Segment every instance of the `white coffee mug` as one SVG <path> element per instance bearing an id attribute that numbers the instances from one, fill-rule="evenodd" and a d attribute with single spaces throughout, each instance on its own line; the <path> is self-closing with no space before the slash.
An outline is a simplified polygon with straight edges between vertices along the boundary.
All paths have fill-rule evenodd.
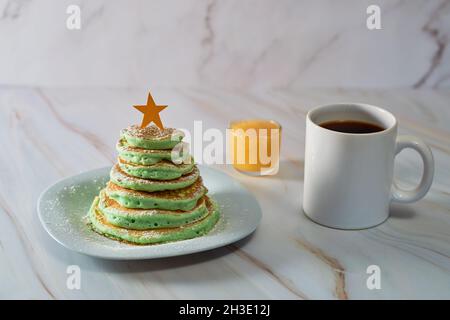
<path id="1" fill-rule="evenodd" d="M 432 183 L 434 172 L 433 156 L 429 147 L 420 140 L 411 136 L 397 136 L 397 122 L 395 117 L 385 110 L 372 105 L 356 103 L 343 103 L 316 107 L 307 113 L 303 209 L 306 215 L 319 224 L 330 227 L 342 229 L 362 229 L 375 226 L 385 221 L 389 215 L 389 208 L 391 201 L 406 203 L 417 201 L 427 193 Z M 419 153 L 423 161 L 423 174 L 419 184 L 414 190 L 404 190 L 398 187 L 393 179 L 394 160 L 396 155 L 405 148 L 412 148 Z M 382 127 L 382 131 L 360 134 L 339 132 L 321 127 L 324 122 L 352 120 L 372 123 Z"/>

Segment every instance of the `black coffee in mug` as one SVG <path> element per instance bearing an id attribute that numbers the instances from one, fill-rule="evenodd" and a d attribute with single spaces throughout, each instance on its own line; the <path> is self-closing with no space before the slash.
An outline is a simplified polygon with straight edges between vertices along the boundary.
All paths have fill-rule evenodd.
<path id="1" fill-rule="evenodd" d="M 378 132 L 385 130 L 384 128 L 376 124 L 371 123 L 362 121 L 354 120 L 332 120 L 334 121 L 329 121 L 321 123 L 320 124 L 321 127 L 331 130 L 344 133 L 361 134 L 373 133 Z"/>
<path id="2" fill-rule="evenodd" d="M 362 229 L 375 226 L 388 219 L 391 202 L 411 203 L 425 196 L 431 186 L 434 173 L 434 164 L 432 152 L 419 138 L 408 136 L 397 136 L 397 120 L 391 113 L 376 106 L 360 103 L 342 103 L 319 106 L 309 111 L 306 117 L 305 154 L 303 200 L 303 210 L 308 217 L 322 225 L 342 229 Z M 394 157 L 406 148 L 417 151 L 423 162 L 423 173 L 418 186 L 414 189 L 401 189 L 394 179 Z"/>

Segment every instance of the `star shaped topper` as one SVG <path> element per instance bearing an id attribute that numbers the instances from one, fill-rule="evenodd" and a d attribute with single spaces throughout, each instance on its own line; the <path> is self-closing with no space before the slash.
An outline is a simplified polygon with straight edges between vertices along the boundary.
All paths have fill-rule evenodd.
<path id="1" fill-rule="evenodd" d="M 144 114 L 142 121 L 141 128 L 145 128 L 147 126 L 152 122 L 162 130 L 164 129 L 164 128 L 161 121 L 159 113 L 161 111 L 167 107 L 167 105 L 156 105 L 152 97 L 150 91 L 148 95 L 147 104 L 145 105 L 134 105 L 133 107 L 135 108 Z"/>

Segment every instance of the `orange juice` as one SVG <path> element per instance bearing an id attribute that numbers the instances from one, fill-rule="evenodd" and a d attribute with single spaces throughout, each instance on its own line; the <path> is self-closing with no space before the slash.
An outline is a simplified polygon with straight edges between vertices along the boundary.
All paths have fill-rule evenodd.
<path id="1" fill-rule="evenodd" d="M 270 120 L 253 119 L 249 120 L 235 121 L 230 124 L 230 158 L 235 169 L 247 173 L 258 175 L 265 175 L 274 174 L 278 171 L 281 136 L 281 127 L 277 122 Z"/>

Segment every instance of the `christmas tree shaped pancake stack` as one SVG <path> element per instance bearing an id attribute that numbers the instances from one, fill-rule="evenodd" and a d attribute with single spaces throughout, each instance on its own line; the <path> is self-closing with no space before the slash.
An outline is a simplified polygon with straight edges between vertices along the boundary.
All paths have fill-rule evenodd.
<path id="1" fill-rule="evenodd" d="M 97 232 L 111 238 L 135 244 L 153 244 L 194 238 L 208 233 L 215 225 L 219 219 L 220 215 L 217 205 L 207 194 L 207 190 L 203 183 L 198 169 L 190 156 L 172 158 L 172 149 L 182 142 L 184 136 L 181 131 L 170 128 L 162 128 L 152 125 L 148 127 L 131 126 L 121 131 L 119 143 L 117 143 L 118 161 L 110 171 L 110 180 L 105 187 L 94 200 L 89 213 L 89 219 L 93 229 Z"/>

